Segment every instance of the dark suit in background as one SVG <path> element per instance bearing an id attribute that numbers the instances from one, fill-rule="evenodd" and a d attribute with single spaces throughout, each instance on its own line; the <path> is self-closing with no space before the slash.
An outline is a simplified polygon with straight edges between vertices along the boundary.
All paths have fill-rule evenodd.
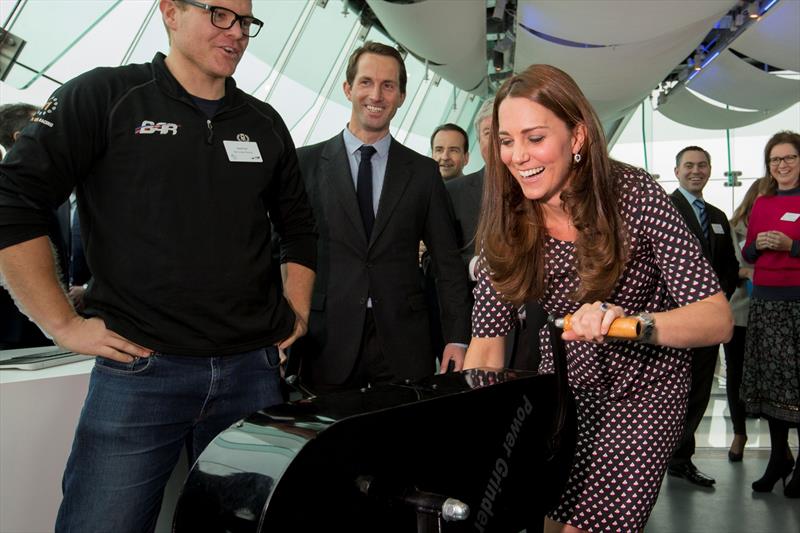
<path id="1" fill-rule="evenodd" d="M 465 265 L 468 266 L 475 253 L 475 244 L 474 240 L 478 224 L 483 191 L 484 167 L 480 170 L 471 174 L 455 178 L 446 182 L 445 185 L 451 199 L 455 216 L 458 242 L 461 249 L 461 255 Z M 473 281 L 470 286 L 475 286 Z"/>
<path id="2" fill-rule="evenodd" d="M 434 373 L 435 354 L 431 345 L 429 318 L 419 267 L 419 242 L 424 240 L 436 270 L 441 308 L 441 320 L 445 342 L 469 343 L 469 307 L 466 271 L 459 258 L 452 216 L 443 182 L 435 162 L 391 139 L 384 182 L 371 236 L 368 241 L 360 215 L 351 169 L 342 133 L 330 140 L 298 150 L 298 159 L 318 225 L 319 247 L 317 275 L 312 300 L 308 334 L 293 346 L 292 357 L 302 356 L 302 378 L 313 387 L 346 384 L 357 365 L 368 312 L 374 321 L 374 338 L 386 367 L 387 377 L 416 379 Z M 372 308 L 368 311 L 367 302 L 371 298 Z"/>
<path id="3" fill-rule="evenodd" d="M 730 226 L 727 217 L 721 210 L 706 202 L 705 207 L 709 222 L 709 238 L 705 236 L 693 208 L 680 190 L 676 189 L 671 195 L 671 200 L 691 231 L 700 242 L 704 256 L 708 259 L 717 275 L 722 289 L 729 299 L 738 284 L 738 264 L 732 242 Z M 692 349 L 692 380 L 686 417 L 684 434 L 674 453 L 670 465 L 689 462 L 695 451 L 695 432 L 701 422 L 709 401 L 713 378 L 719 351 L 719 345 Z"/>
<path id="4" fill-rule="evenodd" d="M 45 336 L 39 328 L 18 309 L 11 296 L 5 288 L 0 287 L 0 349 L 15 349 L 53 345 L 52 341 Z M 70 204 L 68 200 L 56 210 L 51 212 L 48 234 L 54 249 L 54 253 L 59 270 L 59 278 L 63 286 L 67 286 L 70 261 Z"/>

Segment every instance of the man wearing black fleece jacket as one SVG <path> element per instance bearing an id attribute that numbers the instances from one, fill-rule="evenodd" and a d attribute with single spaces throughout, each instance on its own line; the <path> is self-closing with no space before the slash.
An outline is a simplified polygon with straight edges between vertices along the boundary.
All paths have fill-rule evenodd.
<path id="1" fill-rule="evenodd" d="M 60 345 L 73 351 L 98 356 L 63 481 L 64 497 L 56 526 L 57 531 L 149 531 L 154 528 L 164 487 L 184 442 L 193 461 L 218 432 L 249 413 L 279 401 L 278 352 L 306 332 L 316 258 L 316 230 L 288 130 L 273 108 L 237 89 L 231 75 L 262 22 L 252 17 L 251 0 L 216 0 L 214 7 L 189 0 L 161 0 L 160 8 L 170 39 L 170 52 L 148 64 L 92 70 L 59 88 L 27 127 L 0 167 L 0 273 L 20 308 Z M 77 192 L 83 244 L 94 277 L 84 297 L 84 317 L 74 312 L 57 280 L 44 215 L 67 198 L 73 187 Z M 283 290 L 276 284 L 270 257 L 270 224 L 280 236 Z"/>

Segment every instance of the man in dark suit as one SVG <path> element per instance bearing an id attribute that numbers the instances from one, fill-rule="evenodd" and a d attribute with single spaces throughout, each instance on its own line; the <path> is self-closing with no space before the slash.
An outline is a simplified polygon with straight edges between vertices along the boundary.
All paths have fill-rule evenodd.
<path id="1" fill-rule="evenodd" d="M 702 192 L 709 179 L 711 171 L 710 155 L 702 147 L 690 146 L 678 152 L 674 171 L 680 185 L 671 195 L 671 200 L 691 231 L 699 240 L 704 254 L 717 274 L 723 291 L 730 297 L 738 284 L 738 262 L 736 258 L 727 217 L 722 211 L 703 200 Z M 668 471 L 670 475 L 681 477 L 698 486 L 711 487 L 716 481 L 699 471 L 691 460 L 695 450 L 694 434 L 702 419 L 709 400 L 715 368 L 719 352 L 719 345 L 692 349 L 692 379 L 686 416 L 684 434 L 669 464 Z"/>
<path id="2" fill-rule="evenodd" d="M 452 123 L 445 123 L 436 127 L 431 136 L 431 157 L 438 165 L 440 174 L 445 183 L 452 180 L 463 176 L 463 169 L 469 162 L 469 138 L 465 130 L 456 124 Z M 440 354 L 446 344 L 442 335 L 442 328 L 439 320 L 440 310 L 435 280 L 436 276 L 431 264 L 430 257 L 423 244 L 420 248 L 420 260 L 424 282 L 424 289 L 430 314 L 431 326 L 431 340 L 435 354 Z M 458 244 L 462 247 L 462 241 L 457 234 Z M 470 302 L 472 285 L 468 287 Z"/>
<path id="3" fill-rule="evenodd" d="M 424 241 L 436 270 L 442 313 L 441 321 L 446 345 L 441 355 L 441 368 L 446 369 L 451 359 L 460 370 L 469 338 L 469 312 L 466 271 L 459 258 L 453 219 L 444 185 L 435 162 L 401 145 L 388 134 L 391 119 L 404 100 L 407 76 L 401 55 L 394 48 L 369 41 L 351 55 L 343 91 L 352 104 L 352 114 L 345 130 L 328 141 L 298 150 L 300 166 L 314 210 L 320 236 L 318 265 L 307 338 L 292 349 L 292 357 L 302 357 L 302 379 L 318 393 L 402 378 L 416 379 L 434 373 L 435 355 L 431 346 L 430 324 L 419 266 L 419 241 Z"/>

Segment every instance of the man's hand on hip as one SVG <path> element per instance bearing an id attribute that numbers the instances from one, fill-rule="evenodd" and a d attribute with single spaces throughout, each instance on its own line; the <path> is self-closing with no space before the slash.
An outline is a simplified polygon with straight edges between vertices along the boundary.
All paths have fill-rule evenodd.
<path id="1" fill-rule="evenodd" d="M 54 334 L 53 339 L 58 345 L 76 353 L 94 356 L 99 356 L 122 362 L 129 362 L 138 357 L 147 357 L 151 355 L 152 351 L 124 338 L 116 333 L 107 329 L 103 320 L 99 318 L 84 318 L 76 315 L 67 324 Z"/>

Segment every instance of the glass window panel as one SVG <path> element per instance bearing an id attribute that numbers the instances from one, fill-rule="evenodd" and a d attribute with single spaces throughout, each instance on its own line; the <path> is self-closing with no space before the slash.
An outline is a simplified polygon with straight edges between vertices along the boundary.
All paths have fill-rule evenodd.
<path id="1" fill-rule="evenodd" d="M 27 41 L 17 61 L 39 71 L 43 69 L 54 60 L 97 20 L 110 10 L 108 17 L 121 16 L 110 34 L 101 29 L 95 34 L 105 39 L 113 38 L 110 42 L 94 41 L 94 46 L 88 49 L 82 47 L 82 55 L 72 55 L 66 67 L 60 64 L 52 71 L 67 79 L 92 67 L 100 65 L 118 64 L 135 30 L 131 30 L 126 40 L 121 34 L 129 33 L 124 29 L 130 25 L 124 18 L 134 12 L 146 12 L 150 2 L 125 2 L 106 0 L 75 0 L 70 2 L 32 1 L 26 3 L 8 31 Z M 17 72 L 15 77 L 7 81 L 21 88 L 33 79 L 34 73 L 28 73 L 24 76 Z M 2 2 L 4 10 L 0 14 L 5 20 L 14 2 Z M 42 21 L 58 21 L 56 27 Z M 113 39 L 114 31 L 118 36 Z M 13 70 L 23 70 L 17 67 Z M 102 26 L 102 22 L 95 29 Z"/>
<path id="2" fill-rule="evenodd" d="M 459 96 L 455 116 L 452 117 L 452 122 L 456 123 L 463 127 L 468 133 L 471 128 L 473 115 L 477 108 L 474 104 L 477 97 L 465 91 L 459 91 Z"/>
<path id="3" fill-rule="evenodd" d="M 337 60 L 337 65 L 326 82 L 325 87 L 324 101 L 318 100 L 310 128 L 304 133 L 305 144 L 311 144 L 325 140 L 340 132 L 351 117 L 352 105 L 344 96 L 343 83 L 346 77 L 346 71 L 349 58 L 354 50 L 364 43 L 357 37 L 361 29 L 361 24 L 355 19 L 349 36 Z"/>
<path id="4" fill-rule="evenodd" d="M 467 98 L 464 105 L 464 111 L 461 117 L 462 122 L 458 122 L 468 133 L 470 145 L 470 157 L 468 165 L 464 168 L 464 173 L 467 174 L 474 172 L 482 168 L 485 164 L 480 153 L 479 138 L 479 132 L 476 131 L 473 124 L 475 116 L 483 103 L 483 99 L 477 97 L 471 98 Z"/>
<path id="5" fill-rule="evenodd" d="M 137 42 L 133 43 L 133 48 L 129 53 L 128 63 L 141 63 L 148 62 L 152 60 L 156 52 L 160 51 L 166 55 L 169 51 L 169 44 L 166 30 L 163 24 L 162 17 L 160 12 L 157 8 L 155 12 L 151 15 L 150 19 L 146 21 L 146 25 L 141 33 Z M 137 22 L 137 28 L 141 25 Z"/>
<path id="6" fill-rule="evenodd" d="M 467 95 L 464 105 L 463 112 L 459 120 L 459 124 L 467 130 L 470 135 L 470 141 L 471 145 L 477 143 L 477 133 L 474 129 L 474 120 L 478 111 L 483 103 L 484 99 L 473 95 Z"/>
<path id="7" fill-rule="evenodd" d="M 309 88 L 318 88 L 322 86 L 344 43 L 352 28 L 354 17 L 346 17 L 342 15 L 341 11 L 334 8 L 335 4 L 331 4 L 326 8 L 316 7 L 289 60 L 282 74 L 287 77 Z"/>
<path id="8" fill-rule="evenodd" d="M 290 129 L 299 123 L 312 108 L 319 92 L 330 74 L 337 57 L 340 53 L 354 23 L 354 17 L 344 17 L 339 9 L 335 9 L 336 4 L 332 3 L 325 9 L 316 6 L 304 31 L 300 36 L 293 52 L 277 81 L 269 102 L 279 111 Z M 304 140 L 305 135 L 300 134 L 300 141 Z M 293 135 L 296 143 L 299 139 Z"/>
<path id="9" fill-rule="evenodd" d="M 729 216 L 732 216 L 732 212 L 740 205 L 743 200 L 745 195 L 749 188 L 758 178 L 740 178 L 741 185 L 733 188 L 732 190 L 733 196 L 732 206 L 732 210 L 729 214 Z"/>
<path id="10" fill-rule="evenodd" d="M 312 144 L 326 140 L 332 137 L 343 130 L 346 124 L 350 120 L 351 114 L 351 108 L 329 100 L 322 109 L 322 113 L 316 125 L 310 133 L 307 144 Z"/>
<path id="11" fill-rule="evenodd" d="M 611 157 L 618 160 L 640 168 L 648 167 L 652 169 L 652 165 L 651 161 L 653 156 L 652 137 L 652 112 L 648 104 L 646 104 L 643 111 L 642 106 L 637 107 L 633 115 L 628 122 L 627 125 L 610 151 Z M 642 115 L 644 111 L 645 117 L 645 133 L 648 163 L 649 164 L 645 165 L 645 158 L 642 129 Z M 648 113 L 650 116 L 648 121 Z"/>
<path id="12" fill-rule="evenodd" d="M 11 103 L 28 103 L 37 106 L 43 106 L 49 97 L 60 85 L 45 78 L 41 78 L 34 82 L 27 90 L 20 90 L 11 85 L 4 82 L 0 82 L 0 105 Z"/>
<path id="13" fill-rule="evenodd" d="M 706 201 L 726 213 L 729 219 L 735 207 L 734 202 L 734 191 L 741 187 L 731 187 L 727 186 L 727 180 L 724 176 L 720 177 L 723 172 L 717 171 L 712 168 L 712 177 L 704 188 L 703 192 L 703 196 Z"/>
<path id="14" fill-rule="evenodd" d="M 447 123 L 453 123 L 461 125 L 460 119 L 464 109 L 464 103 L 467 99 L 468 93 L 457 88 L 453 94 L 452 92 L 447 105 L 443 111 L 443 115 L 440 124 Z M 451 83 L 451 90 L 454 88 Z"/>
<path id="15" fill-rule="evenodd" d="M 264 26 L 256 38 L 251 39 L 248 48 L 248 52 L 254 55 L 263 62 L 270 66 L 274 65 L 293 30 L 296 22 L 305 8 L 308 2 L 297 0 L 253 0 L 253 15 L 265 22 Z"/>
<path id="16" fill-rule="evenodd" d="M 65 83 L 79 74 L 100 66 L 117 66 L 121 64 L 130 45 L 148 15 L 151 6 L 150 2 L 140 1 L 126 1 L 118 5 L 99 23 L 85 35 L 48 70 L 48 75 Z M 161 16 L 158 12 L 152 19 L 156 19 L 160 27 L 161 41 L 164 47 L 159 49 L 166 51 L 167 38 L 165 29 L 161 23 Z M 151 60 L 157 49 L 151 48 L 147 61 Z"/>
<path id="17" fill-rule="evenodd" d="M 249 94 L 253 93 L 263 81 L 266 73 L 270 70 L 271 66 L 264 62 L 254 55 L 249 53 L 249 49 L 243 56 L 235 72 L 234 77 L 238 88 Z"/>
<path id="18" fill-rule="evenodd" d="M 401 128 L 404 136 L 406 133 L 405 126 L 413 121 L 412 110 L 412 101 L 418 95 L 420 91 L 425 91 L 429 82 L 425 78 L 425 69 L 424 64 L 414 57 L 408 54 L 405 60 L 407 75 L 406 99 L 404 104 L 398 111 L 393 123 L 393 129 L 395 136 L 399 135 Z"/>
<path id="19" fill-rule="evenodd" d="M 410 134 L 404 144 L 426 155 L 430 155 L 430 148 L 429 143 L 431 133 L 440 123 L 448 104 L 448 99 L 452 97 L 452 84 L 442 79 L 438 85 L 431 85 L 414 119 Z"/>
<path id="20" fill-rule="evenodd" d="M 335 62 L 330 69 L 330 73 L 318 95 L 312 107 L 308 110 L 299 123 L 294 126 L 292 134 L 299 144 L 309 144 L 312 137 L 325 139 L 342 130 L 343 122 L 336 125 L 331 124 L 326 118 L 325 108 L 329 98 L 335 93 L 342 92 L 342 85 L 339 79 L 343 77 L 347 67 L 347 63 L 352 49 L 359 45 L 358 36 L 361 27 L 359 23 L 354 23 L 348 36 Z M 337 107 L 349 111 L 342 106 L 333 104 Z M 327 126 L 320 129 L 320 125 Z M 331 127 L 327 128 L 329 123 Z"/>

